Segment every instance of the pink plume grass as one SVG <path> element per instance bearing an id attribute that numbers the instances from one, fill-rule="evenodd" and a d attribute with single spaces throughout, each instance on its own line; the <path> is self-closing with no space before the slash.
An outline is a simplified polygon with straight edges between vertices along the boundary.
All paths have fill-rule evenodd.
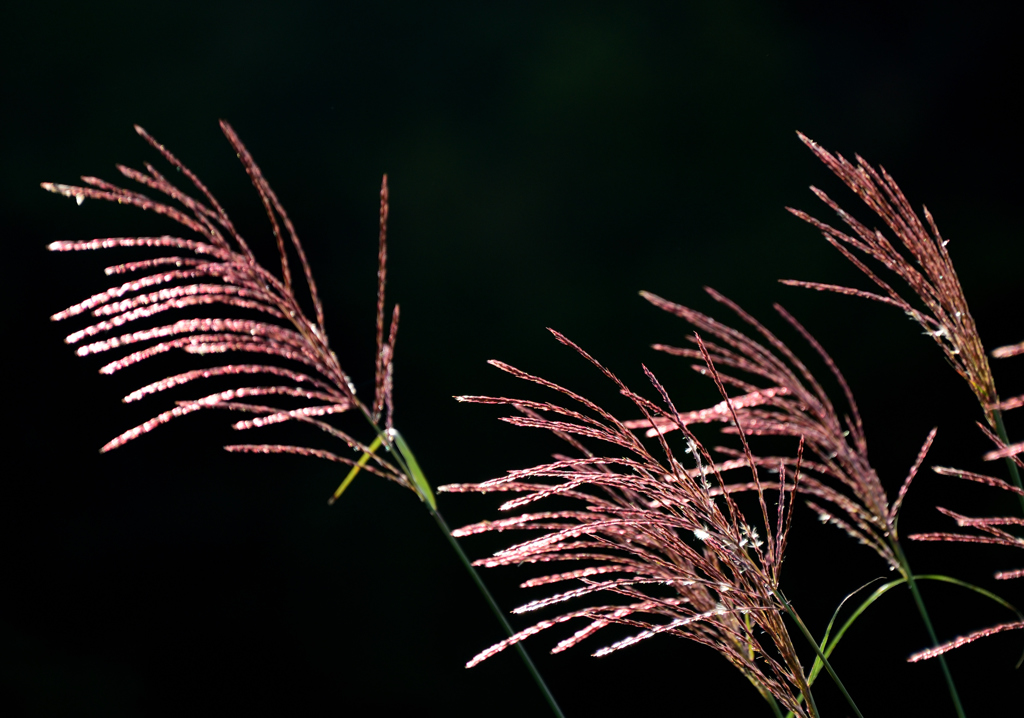
<path id="1" fill-rule="evenodd" d="M 779 577 L 793 509 L 786 496 L 802 478 L 800 463 L 780 467 L 777 482 L 761 482 L 756 462 L 747 461 L 760 503 L 756 518 L 748 519 L 735 502 L 717 463 L 685 426 L 663 387 L 649 370 L 644 369 L 660 400 L 651 401 L 630 390 L 618 377 L 561 334 L 552 332 L 558 341 L 576 351 L 606 377 L 656 427 L 671 421 L 683 427 L 684 437 L 674 451 L 665 432 L 655 431 L 656 451 L 606 409 L 567 388 L 494 360 L 489 363 L 513 376 L 554 392 L 559 398 L 545 402 L 496 397 L 462 396 L 459 401 L 506 406 L 517 412 L 503 420 L 517 426 L 549 431 L 569 442 L 583 456 L 562 458 L 477 484 L 455 484 L 441 487 L 440 491 L 514 494 L 500 509 L 510 512 L 548 500 L 568 500 L 582 507 L 570 510 L 532 511 L 496 521 L 485 521 L 456 530 L 456 537 L 490 532 L 529 531 L 533 536 L 474 563 L 488 567 L 582 561 L 584 567 L 557 571 L 523 582 L 525 588 L 568 583 L 570 587 L 520 606 L 514 614 L 554 609 L 562 613 L 542 620 L 481 652 L 467 664 L 473 666 L 512 645 L 573 620 L 583 622 L 581 629 L 557 642 L 551 652 L 566 651 L 614 625 L 632 629 L 628 636 L 597 648 L 592 654 L 601 657 L 662 634 L 684 638 L 708 646 L 724 656 L 767 698 L 771 696 L 798 716 L 814 715 L 797 697 L 807 694 L 806 678 L 782 618 L 785 608 L 778 597 Z M 764 492 L 778 491 L 778 512 L 770 518 Z M 590 600 L 588 607 L 569 609 L 569 604 Z M 718 376 L 709 357 L 707 371 Z"/>
<path id="2" fill-rule="evenodd" d="M 654 305 L 687 321 L 694 329 L 713 340 L 702 341 L 712 361 L 720 368 L 720 380 L 745 392 L 724 411 L 721 404 L 679 415 L 680 422 L 671 417 L 627 421 L 629 428 L 646 428 L 648 434 L 678 430 L 682 424 L 719 423 L 724 434 L 737 434 L 735 423 L 741 423 L 747 436 L 803 438 L 806 449 L 799 491 L 812 499 L 809 504 L 823 522 L 832 523 L 860 543 L 871 548 L 894 569 L 901 565 L 894 545 L 900 509 L 936 435 L 935 429 L 926 437 L 917 458 L 892 501 L 870 461 L 860 412 L 848 383 L 829 354 L 799 322 L 778 304 L 775 311 L 813 348 L 843 392 L 849 412 L 841 415 L 820 381 L 797 355 L 759 321 L 722 295 L 708 287 L 711 297 L 734 312 L 751 330 L 749 334 L 729 326 L 705 314 L 646 292 L 641 294 Z M 757 467 L 794 466 L 798 457 L 761 456 L 744 443 L 743 451 L 718 446 L 718 452 L 743 466 L 747 454 Z M 686 358 L 703 360 L 703 350 L 655 344 L 655 349 Z M 707 373 L 704 361 L 691 365 L 696 372 Z"/>
<path id="3" fill-rule="evenodd" d="M 295 226 L 253 158 L 230 125 L 222 120 L 220 125 L 262 201 L 276 245 L 279 263 L 278 275 L 262 266 L 217 199 L 189 168 L 138 125 L 135 131 L 193 186 L 194 194 L 187 194 L 147 162 L 146 173 L 117 164 L 121 175 L 162 196 L 159 200 L 94 177 L 82 177 L 83 186 L 42 182 L 43 189 L 82 201 L 96 199 L 134 206 L 169 218 L 186 230 L 186 236 L 114 237 L 51 243 L 49 250 L 62 252 L 117 248 L 154 248 L 165 255 L 108 266 L 107 276 L 131 277 L 51 316 L 57 322 L 89 314 L 93 322 L 65 337 L 80 357 L 130 349 L 99 369 L 109 375 L 165 353 L 178 351 L 201 356 L 239 353 L 264 356 L 262 363 L 229 363 L 185 371 L 142 386 L 123 398 L 128 404 L 196 381 L 218 377 L 268 377 L 288 384 L 240 386 L 182 402 L 121 434 L 102 447 L 103 452 L 117 448 L 173 420 L 203 409 L 219 409 L 257 415 L 235 423 L 234 429 L 243 430 L 296 421 L 314 426 L 358 452 L 369 452 L 369 448 L 325 420 L 356 408 L 375 423 L 386 408 L 386 429 L 391 429 L 393 360 L 399 311 L 395 305 L 386 343 L 383 338 L 384 325 L 388 197 L 386 175 L 382 184 L 380 216 L 375 396 L 371 407 L 364 406 L 328 342 L 323 308 L 313 274 Z M 234 444 L 224 447 L 231 452 L 290 453 L 353 465 L 357 462 L 317 448 L 271 444 Z M 363 468 L 416 491 L 403 470 L 375 454 Z M 193 311 L 203 307 L 221 307 L 229 313 L 222 317 L 192 317 L 164 323 L 152 322 L 168 312 Z M 304 297 L 297 295 L 290 257 L 299 259 Z M 256 398 L 285 397 L 294 402 L 290 407 L 252 403 Z M 304 300 L 313 307 L 311 318 L 302 307 Z"/>
<path id="4" fill-rule="evenodd" d="M 990 426 L 997 426 L 990 406 L 999 402 L 988 360 L 947 247 L 949 240 L 943 238 L 927 208 L 923 209 L 924 221 L 915 213 L 906 197 L 891 176 L 881 167 L 877 170 L 857 154 L 855 165 L 838 154 L 833 155 L 801 133 L 799 138 L 839 179 L 843 181 L 882 222 L 897 241 L 892 241 L 881 230 L 869 228 L 844 210 L 822 190 L 812 186 L 811 191 L 834 212 L 853 233 L 848 234 L 799 210 L 789 208 L 790 212 L 820 230 L 826 240 L 876 285 L 881 294 L 843 286 L 794 280 L 782 280 L 784 284 L 857 296 L 897 307 L 918 323 L 940 348 L 951 365 L 967 382 L 980 403 Z M 869 266 L 869 261 L 882 266 L 909 288 L 920 304 L 913 304 Z"/>

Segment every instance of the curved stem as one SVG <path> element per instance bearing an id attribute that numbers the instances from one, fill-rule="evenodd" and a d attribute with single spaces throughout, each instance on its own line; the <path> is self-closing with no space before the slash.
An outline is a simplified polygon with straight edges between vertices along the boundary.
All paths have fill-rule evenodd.
<path id="1" fill-rule="evenodd" d="M 443 518 L 437 510 L 428 507 L 431 514 L 440 527 L 463 564 L 472 577 L 477 587 L 483 595 L 492 611 L 501 624 L 508 636 L 512 637 L 514 632 L 506 618 L 472 564 L 457 542 Z M 558 718 L 564 718 L 564 715 L 536 667 L 525 650 L 521 642 L 515 644 L 516 649 L 538 687 L 543 694 L 549 706 Z"/>
<path id="2" fill-rule="evenodd" d="M 401 437 L 396 433 L 393 437 L 379 426 L 365 406 L 358 399 L 354 402 L 376 433 L 376 438 L 368 448 L 374 452 L 382 443 L 412 483 L 416 491 L 464 566 L 470 574 L 475 584 L 508 636 L 512 637 L 514 632 L 495 600 L 476 570 L 456 540 L 447 524 L 436 508 L 436 504 L 423 493 L 424 488 L 429 494 L 429 486 L 420 487 L 416 476 L 426 485 L 426 481 L 411 451 L 403 440 L 401 450 L 396 450 L 392 438 L 401 441 Z M 556 718 L 565 718 L 553 695 L 521 643 L 516 643 L 515 647 L 532 678 L 540 690 Z M 367 453 L 359 460 L 334 496 L 336 498 L 347 486 L 370 457 Z"/>
<path id="3" fill-rule="evenodd" d="M 786 610 L 796 623 L 801 632 L 814 649 L 826 670 L 858 718 L 864 717 L 829 662 L 811 633 L 790 603 L 780 591 L 776 590 L 776 595 L 782 603 Z M 808 688 L 807 696 L 808 704 L 817 716 L 818 711 L 812 695 Z"/>
<path id="4" fill-rule="evenodd" d="M 898 540 L 892 540 L 891 544 L 895 551 L 917 607 L 926 628 L 933 647 L 940 645 L 933 627 L 922 597 L 918 588 L 916 580 Z M 957 714 L 959 718 L 965 718 L 965 714 L 950 670 L 943 655 L 938 655 L 938 659 L 944 674 L 945 680 Z"/>

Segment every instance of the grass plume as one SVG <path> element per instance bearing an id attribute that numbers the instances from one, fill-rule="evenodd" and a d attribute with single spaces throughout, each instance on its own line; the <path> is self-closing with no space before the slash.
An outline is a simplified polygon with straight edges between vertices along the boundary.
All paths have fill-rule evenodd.
<path id="1" fill-rule="evenodd" d="M 683 431 L 679 442 L 654 429 L 657 450 L 646 445 L 624 420 L 572 390 L 497 361 L 490 363 L 513 376 L 559 394 L 557 401 L 539 402 L 500 397 L 462 396 L 459 401 L 507 406 L 517 412 L 503 420 L 516 426 L 549 431 L 568 442 L 579 457 L 556 456 L 554 461 L 480 483 L 443 486 L 442 491 L 514 494 L 500 509 L 504 511 L 523 510 L 540 501 L 570 501 L 578 507 L 567 510 L 530 510 L 510 518 L 473 524 L 454 532 L 459 536 L 515 530 L 542 532 L 476 563 L 487 567 L 568 562 L 584 565 L 526 580 L 524 588 L 570 583 L 571 587 L 519 607 L 515 613 L 529 613 L 603 595 L 613 599 L 561 612 L 480 653 L 468 665 L 473 665 L 526 638 L 573 620 L 585 625 L 554 645 L 553 654 L 571 648 L 610 626 L 627 626 L 633 634 L 597 649 L 592 655 L 604 656 L 657 635 L 677 636 L 708 646 L 727 659 L 769 700 L 800 716 L 818 714 L 812 698 L 805 707 L 800 696 L 810 696 L 810 687 L 783 619 L 791 610 L 780 593 L 780 574 L 793 514 L 793 503 L 785 498 L 801 480 L 801 441 L 795 464 L 777 463 L 778 481 L 764 482 L 752 457 L 718 463 L 687 427 L 662 385 L 645 366 L 643 371 L 659 397 L 650 401 L 627 387 L 617 376 L 558 332 L 551 331 L 558 341 L 576 351 L 600 371 L 656 428 L 671 423 Z M 731 495 L 750 486 L 725 482 L 724 471 L 740 465 L 748 468 L 759 507 L 750 518 L 741 511 Z M 733 416 L 741 437 L 746 425 L 732 401 L 719 380 L 726 412 Z M 708 373 L 719 378 L 710 352 L 700 343 Z M 770 515 L 765 494 L 770 491 L 778 496 L 776 515 Z"/>

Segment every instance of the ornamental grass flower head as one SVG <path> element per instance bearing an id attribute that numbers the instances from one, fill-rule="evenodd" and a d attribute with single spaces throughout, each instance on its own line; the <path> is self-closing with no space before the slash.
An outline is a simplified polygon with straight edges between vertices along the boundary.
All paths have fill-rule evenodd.
<path id="1" fill-rule="evenodd" d="M 782 279 L 784 284 L 863 297 L 899 308 L 920 325 L 941 349 L 952 367 L 966 380 L 979 402 L 990 426 L 995 427 L 994 407 L 999 401 L 988 360 L 947 247 L 949 240 L 942 237 L 928 209 L 923 207 L 924 222 L 916 213 L 892 177 L 881 167 L 877 170 L 857 154 L 855 165 L 838 153 L 833 155 L 801 133 L 797 133 L 802 142 L 877 215 L 896 239 L 892 241 L 881 230 L 869 228 L 844 210 L 822 190 L 812 186 L 811 191 L 828 206 L 854 234 L 848 234 L 799 210 L 789 208 L 790 212 L 819 229 L 827 241 L 876 285 L 881 293 L 822 283 Z M 872 260 L 897 276 L 920 301 L 916 306 L 876 273 L 866 260 Z"/>
<path id="2" fill-rule="evenodd" d="M 509 518 L 477 523 L 455 531 L 458 536 L 514 530 L 540 532 L 475 564 L 488 567 L 571 562 L 569 570 L 555 570 L 522 583 L 524 588 L 570 584 L 564 589 L 520 606 L 513 613 L 524 614 L 553 609 L 560 611 L 480 653 L 469 662 L 470 667 L 531 636 L 571 621 L 584 625 L 554 645 L 553 653 L 564 651 L 615 625 L 630 628 L 630 635 L 598 648 L 592 655 L 604 656 L 660 634 L 680 637 L 711 647 L 737 667 L 762 695 L 801 716 L 814 714 L 798 697 L 807 694 L 807 680 L 782 619 L 785 608 L 779 589 L 780 572 L 792 518 L 792 504 L 785 497 L 801 479 L 799 461 L 793 466 L 778 464 L 779 478 L 770 485 L 760 481 L 757 462 L 741 460 L 751 473 L 758 506 L 748 517 L 730 495 L 735 487 L 723 479 L 724 470 L 685 425 L 664 388 L 645 366 L 644 372 L 659 397 L 654 402 L 629 389 L 619 378 L 562 335 L 552 331 L 557 340 L 590 361 L 656 428 L 672 421 L 683 430 L 679 440 L 656 430 L 651 448 L 610 411 L 567 388 L 494 360 L 491 364 L 516 377 L 556 393 L 558 400 L 532 401 L 501 397 L 461 396 L 459 401 L 507 406 L 516 412 L 503 420 L 516 426 L 548 431 L 570 444 L 577 456 L 555 455 L 555 460 L 481 483 L 447 485 L 441 491 L 511 494 L 500 510 L 519 513 Z M 779 508 L 770 516 L 766 493 L 777 492 Z M 718 377 L 710 355 L 705 353 L 707 372 Z M 556 505 L 546 510 L 532 508 L 539 502 Z M 737 432 L 744 434 L 743 419 L 737 417 Z M 569 607 L 585 600 L 584 607 Z"/>
<path id="3" fill-rule="evenodd" d="M 233 425 L 239 431 L 291 422 L 310 424 L 365 455 L 361 462 L 311 446 L 242 443 L 225 446 L 231 452 L 288 453 L 316 457 L 363 468 L 415 491 L 426 500 L 432 500 L 399 463 L 376 456 L 373 449 L 329 422 L 331 417 L 356 410 L 373 423 L 379 440 L 391 442 L 393 406 L 392 375 L 399 311 L 395 304 L 389 325 L 385 328 L 386 237 L 388 194 L 386 175 L 381 186 L 377 314 L 375 392 L 372 403 L 363 403 L 328 341 L 323 308 L 306 254 L 292 222 L 261 170 L 228 122 L 219 123 L 260 197 L 272 230 L 280 263 L 279 274 L 262 266 L 217 199 L 188 167 L 138 125 L 135 131 L 193 186 L 193 194 L 185 193 L 148 162 L 143 172 L 117 164 L 122 175 L 163 197 L 156 199 L 91 176 L 82 177 L 83 186 L 44 182 L 42 188 L 83 202 L 88 199 L 117 202 L 165 216 L 183 227 L 182 234 L 145 237 L 115 237 L 51 243 L 48 249 L 59 252 L 131 247 L 157 250 L 157 257 L 108 266 L 105 273 L 123 281 L 51 316 L 57 322 L 88 315 L 92 323 L 66 336 L 80 357 L 120 352 L 99 371 L 110 375 L 171 351 L 202 357 L 240 354 L 258 358 L 245 362 L 227 362 L 184 371 L 140 387 L 123 398 L 133 403 L 185 384 L 216 377 L 260 377 L 268 379 L 186 400 L 121 434 L 102 447 L 103 452 L 115 449 L 175 419 L 203 409 L 222 409 L 249 415 Z M 165 315 L 180 312 L 201 314 L 214 306 L 225 310 L 221 317 L 191 316 L 164 321 Z M 302 277 L 293 277 L 290 255 L 297 257 Z M 297 290 L 299 285 L 314 313 L 309 317 Z"/>
<path id="4" fill-rule="evenodd" d="M 937 433 L 931 431 L 895 498 L 891 501 L 869 457 L 862 419 L 849 384 L 826 350 L 796 319 L 777 303 L 775 309 L 819 355 L 845 396 L 847 411 L 842 417 L 820 381 L 785 343 L 747 312 L 713 289 L 705 288 L 714 299 L 734 312 L 753 331 L 749 335 L 698 311 L 645 292 L 641 294 L 654 305 L 681 318 L 707 338 L 698 349 L 657 344 L 653 348 L 670 354 L 697 360 L 690 368 L 706 374 L 705 352 L 719 369 L 719 380 L 743 392 L 728 406 L 723 403 L 680 415 L 682 425 L 719 423 L 723 433 L 736 435 L 738 422 L 747 436 L 802 438 L 807 457 L 766 455 L 750 450 L 744 438 L 742 449 L 716 447 L 722 459 L 732 459 L 731 469 L 741 467 L 748 454 L 759 467 L 802 464 L 799 492 L 813 498 L 807 502 L 823 521 L 831 523 L 873 550 L 894 569 L 900 564 L 893 545 L 902 503 Z M 673 416 L 653 419 L 646 418 L 626 422 L 630 428 L 647 429 L 649 434 L 679 430 L 680 425 Z M 695 334 L 687 337 L 696 344 Z"/>

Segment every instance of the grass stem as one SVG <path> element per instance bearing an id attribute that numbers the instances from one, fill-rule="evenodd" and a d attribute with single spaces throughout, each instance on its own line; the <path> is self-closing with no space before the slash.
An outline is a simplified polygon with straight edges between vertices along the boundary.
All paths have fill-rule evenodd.
<path id="1" fill-rule="evenodd" d="M 858 718 L 865 718 L 834 670 L 817 642 L 791 604 L 780 591 L 776 590 L 776 594 L 791 617 L 796 623 L 802 634 L 814 649 L 822 664 Z M 815 715 L 820 715 L 809 686 L 808 687 L 806 698 L 809 706 Z"/>
<path id="2" fill-rule="evenodd" d="M 476 570 L 454 537 L 449 527 L 436 508 L 436 504 L 425 495 L 423 491 L 430 492 L 429 486 L 408 446 L 403 444 L 404 450 L 397 450 L 391 439 L 402 440 L 396 431 L 393 436 L 381 428 L 364 405 L 356 399 L 356 405 L 378 436 L 370 448 L 372 452 L 382 443 L 403 472 L 413 481 L 419 476 L 423 485 L 417 485 L 416 490 L 446 538 L 508 636 L 512 637 L 514 632 L 503 613 Z M 556 718 L 566 718 L 532 660 L 520 642 L 514 646 L 534 681 L 540 690 Z M 368 455 L 364 456 L 346 479 L 336 496 L 350 483 L 357 469 L 364 465 Z"/>
<path id="3" fill-rule="evenodd" d="M 898 541 L 894 539 L 891 543 L 899 561 L 907 583 L 926 628 L 933 647 L 940 645 L 913 573 Z M 965 714 L 950 670 L 944 656 L 938 655 L 938 660 L 942 668 L 949 692 L 953 702 L 958 718 L 965 718 Z"/>
<path id="4" fill-rule="evenodd" d="M 513 636 L 514 632 L 492 595 L 480 577 L 478 573 L 452 534 L 450 529 L 439 512 L 432 508 L 428 507 L 432 515 L 458 556 L 479 590 L 486 600 L 489 606 L 509 637 Z M 514 646 L 537 686 L 541 691 L 553 713 L 559 718 L 565 717 L 550 690 L 544 681 L 538 670 L 520 642 Z"/>

